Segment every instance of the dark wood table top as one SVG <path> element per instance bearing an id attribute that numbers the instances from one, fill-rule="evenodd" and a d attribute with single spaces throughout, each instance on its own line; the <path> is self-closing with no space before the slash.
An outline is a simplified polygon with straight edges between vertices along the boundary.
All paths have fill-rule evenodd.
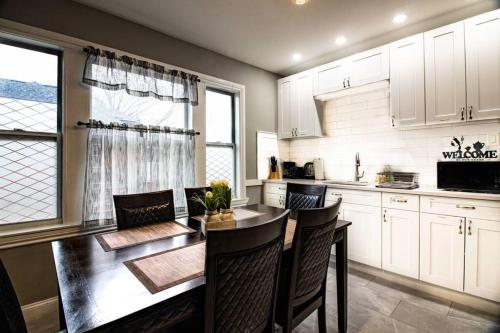
<path id="1" fill-rule="evenodd" d="M 203 286 L 205 282 L 205 277 L 199 277 L 152 295 L 146 288 L 129 270 L 123 263 L 127 261 L 192 243 L 204 239 L 201 229 L 200 222 L 193 219 L 181 218 L 176 220 L 196 230 L 195 233 L 164 239 L 107 252 L 102 247 L 96 239 L 95 235 L 82 236 L 53 242 L 52 245 L 60 292 L 67 328 L 69 333 L 89 331 L 125 317 Z M 283 209 L 258 204 L 243 207 L 247 209 L 258 211 L 265 214 L 239 222 L 237 227 L 246 227 L 263 223 L 281 214 Z M 344 229 L 352 223 L 338 220 L 336 231 Z"/>

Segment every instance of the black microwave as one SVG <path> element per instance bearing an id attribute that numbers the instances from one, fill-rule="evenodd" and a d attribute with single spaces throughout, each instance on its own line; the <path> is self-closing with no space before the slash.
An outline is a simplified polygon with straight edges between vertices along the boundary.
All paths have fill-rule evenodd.
<path id="1" fill-rule="evenodd" d="M 437 162 L 437 188 L 445 190 L 479 192 L 500 194 L 500 161 L 447 161 L 447 162 Z"/>

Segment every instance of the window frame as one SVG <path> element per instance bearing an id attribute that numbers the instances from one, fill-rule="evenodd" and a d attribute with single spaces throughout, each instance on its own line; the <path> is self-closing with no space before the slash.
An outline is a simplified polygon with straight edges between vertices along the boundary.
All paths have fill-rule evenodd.
<path id="1" fill-rule="evenodd" d="M 232 184 L 235 192 L 233 194 L 235 198 L 238 198 L 239 192 L 238 180 L 239 178 L 237 167 L 238 161 L 237 162 L 238 156 L 236 138 L 236 93 L 231 91 L 225 90 L 221 88 L 211 86 L 207 86 L 205 90 L 221 94 L 230 96 L 231 98 L 231 143 L 221 142 L 214 142 L 206 140 L 206 147 L 225 147 L 232 148 L 233 152 L 233 178 L 234 184 Z M 205 172 L 206 174 L 206 167 Z M 206 123 L 205 126 L 206 129 Z"/>
<path id="2" fill-rule="evenodd" d="M 56 146 L 56 217 L 47 219 L 6 223 L 0 225 L 0 229 L 9 228 L 13 226 L 24 227 L 40 226 L 50 224 L 63 224 L 63 217 L 63 158 L 63 79 L 64 75 L 63 70 L 63 60 L 64 54 L 63 50 L 40 45 L 35 40 L 31 41 L 22 41 L 5 37 L 0 35 L 0 44 L 2 44 L 25 49 L 53 55 L 57 57 L 57 85 L 56 89 L 57 95 L 56 133 L 28 131 L 20 129 L 4 130 L 0 130 L 0 138 L 16 138 L 55 142 Z"/>

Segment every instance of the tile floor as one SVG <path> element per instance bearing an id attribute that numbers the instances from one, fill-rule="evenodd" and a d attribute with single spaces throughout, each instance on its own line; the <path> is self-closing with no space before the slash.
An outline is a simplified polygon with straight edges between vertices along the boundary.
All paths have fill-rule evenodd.
<path id="1" fill-rule="evenodd" d="M 377 333 L 407 332 L 458 333 L 462 332 L 473 333 L 486 333 L 500 332 L 500 319 L 453 302 L 416 291 L 403 286 L 396 285 L 387 281 L 365 273 L 352 271 L 349 273 L 348 326 L 348 332 Z M 331 262 L 328 277 L 327 288 L 331 297 L 327 298 L 327 325 L 328 333 L 337 332 L 337 310 L 335 294 L 336 288 L 335 271 Z M 293 331 L 299 333 L 311 333 L 318 332 L 317 323 L 317 316 L 316 311 Z"/>

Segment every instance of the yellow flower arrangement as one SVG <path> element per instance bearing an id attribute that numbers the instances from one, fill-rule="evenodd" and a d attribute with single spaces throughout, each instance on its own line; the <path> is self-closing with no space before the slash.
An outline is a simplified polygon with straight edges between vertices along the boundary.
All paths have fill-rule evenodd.
<path id="1" fill-rule="evenodd" d="M 229 181 L 225 179 L 221 180 L 213 180 L 209 183 L 212 188 L 213 193 L 214 191 L 214 195 L 218 197 L 219 204 L 218 208 L 229 209 L 231 205 L 232 196 L 231 195 L 231 189 L 229 185 Z"/>

